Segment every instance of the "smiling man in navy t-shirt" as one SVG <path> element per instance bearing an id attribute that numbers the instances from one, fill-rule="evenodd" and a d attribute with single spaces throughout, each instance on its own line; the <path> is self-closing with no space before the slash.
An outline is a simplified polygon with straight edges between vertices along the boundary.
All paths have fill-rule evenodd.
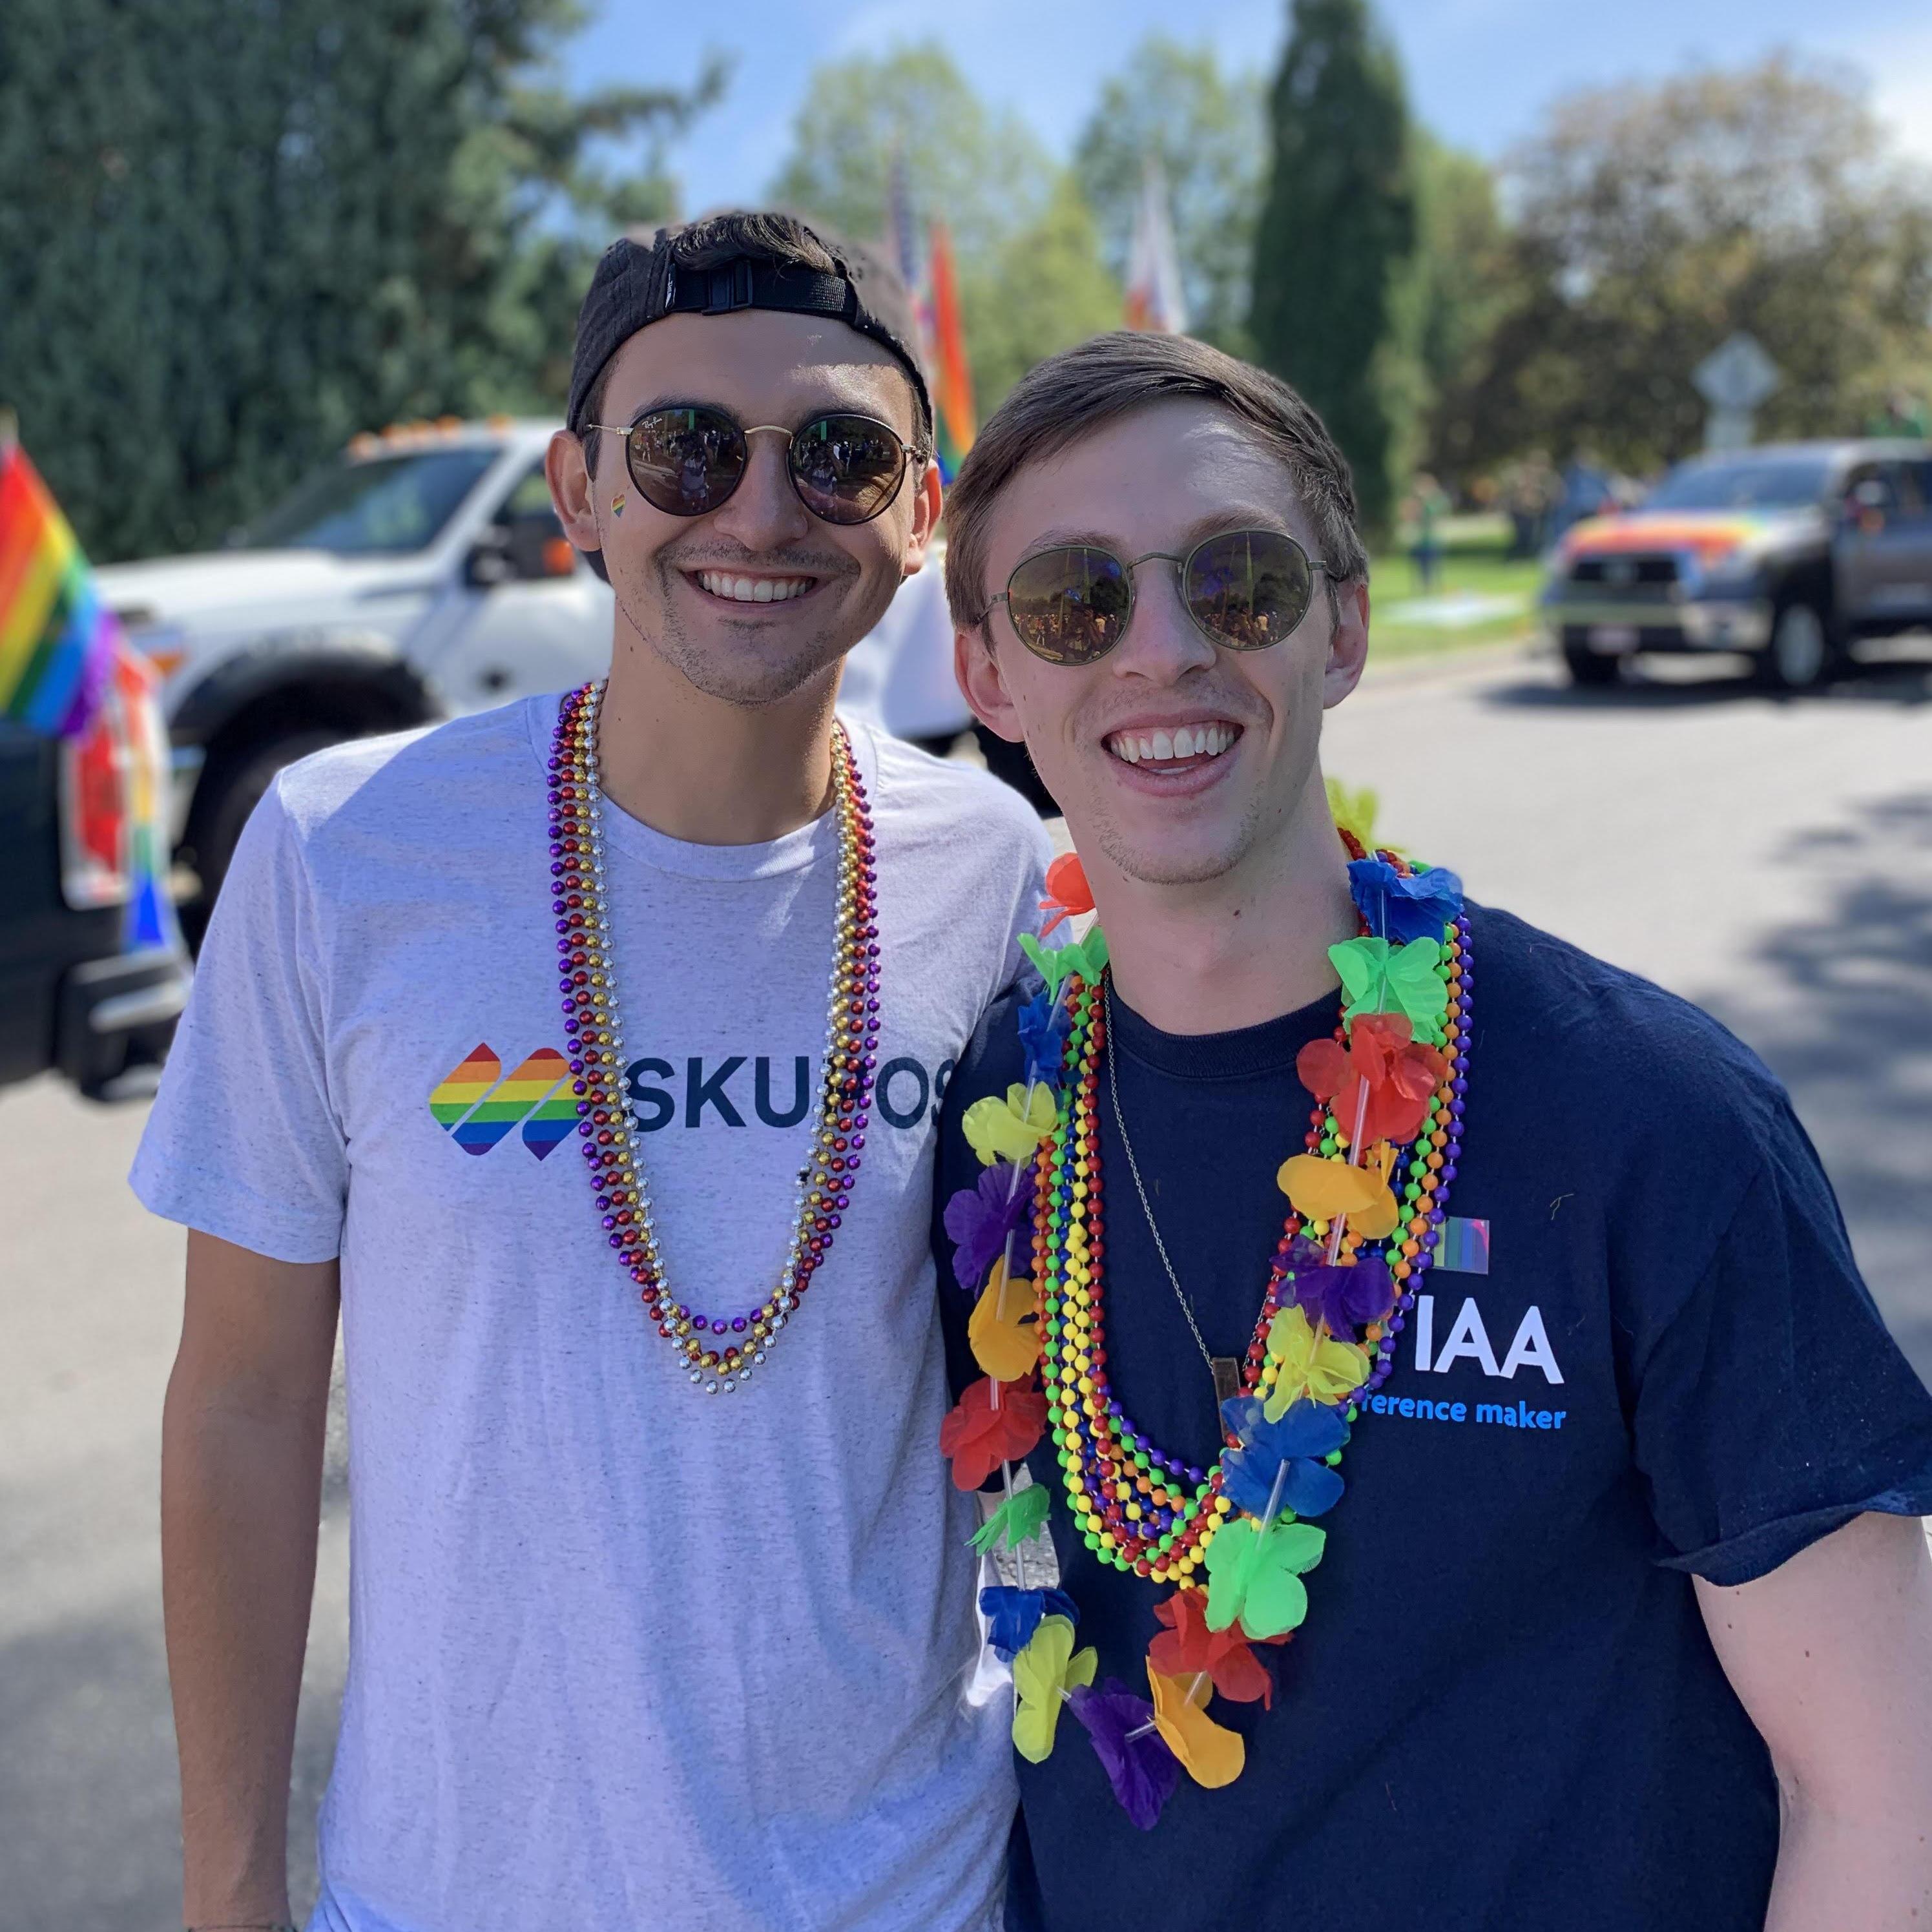
<path id="1" fill-rule="evenodd" d="M 1012 995 L 989 1013 L 950 1084 L 942 1148 L 940 1272 L 984 1297 L 946 1293 L 957 1407 L 945 1443 L 962 1486 L 1040 1485 L 1051 1514 L 982 1603 L 1015 1665 L 1024 1820 L 1015 1838 L 1010 1921 L 1055 1932 L 1390 1927 L 1864 1932 L 1932 1921 L 1932 1575 L 1918 1516 L 1932 1509 L 1932 1406 L 1860 1283 L 1831 1190 L 1780 1087 L 1744 1048 L 1695 1009 L 1501 912 L 1462 903 L 1452 876 L 1350 861 L 1328 812 L 1318 753 L 1322 713 L 1353 689 L 1367 649 L 1366 569 L 1346 466 L 1312 412 L 1275 380 L 1186 339 L 1114 335 L 1036 368 L 983 430 L 950 499 L 948 578 L 962 682 L 982 719 L 1028 749 L 1066 813 L 1084 871 L 1058 880 L 1063 903 L 1096 910 L 1110 949 L 1044 958 L 1054 997 Z M 1352 1165 L 1344 1116 L 1375 1054 L 1375 1102 L 1402 1126 Z M 1419 904 L 1435 932 L 1420 981 L 1373 937 Z M 1455 783 L 1460 750 L 1448 730 L 1382 747 Z"/>

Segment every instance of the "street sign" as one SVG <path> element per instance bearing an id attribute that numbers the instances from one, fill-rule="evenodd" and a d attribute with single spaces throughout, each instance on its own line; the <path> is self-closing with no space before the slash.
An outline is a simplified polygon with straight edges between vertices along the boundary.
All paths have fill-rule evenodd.
<path id="1" fill-rule="evenodd" d="M 1777 366 L 1754 338 L 1742 331 L 1734 334 L 1696 367 L 1693 382 L 1703 398 L 1716 410 L 1742 412 L 1753 411 L 1777 388 L 1781 379 Z"/>
<path id="2" fill-rule="evenodd" d="M 1781 379 L 1777 366 L 1753 335 L 1738 331 L 1698 364 L 1693 374 L 1694 384 L 1710 406 L 1706 439 L 1707 449 L 1745 448 L 1753 441 L 1754 411 L 1779 386 Z"/>

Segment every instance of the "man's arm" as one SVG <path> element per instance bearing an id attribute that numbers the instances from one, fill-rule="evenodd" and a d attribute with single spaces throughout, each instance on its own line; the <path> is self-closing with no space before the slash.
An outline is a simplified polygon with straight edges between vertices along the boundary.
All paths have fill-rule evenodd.
<path id="1" fill-rule="evenodd" d="M 1814 1544 L 1764 1576 L 1734 1588 L 1696 1580 L 1700 1606 L 1720 1663 L 1770 1750 L 1780 1789 L 1783 1828 L 1766 1932 L 1883 1932 L 1932 1924 L 1932 1566 L 1921 1520 L 1869 1513 Z"/>
<path id="2" fill-rule="evenodd" d="M 266 1924 L 286 1919 L 286 1814 L 294 1730 L 316 1561 L 326 1413 L 338 1303 L 338 1263 L 288 1264 L 190 1230 L 183 1336 L 167 1390 L 163 1428 L 162 1537 L 166 1630 L 181 1774 L 187 1924 Z"/>

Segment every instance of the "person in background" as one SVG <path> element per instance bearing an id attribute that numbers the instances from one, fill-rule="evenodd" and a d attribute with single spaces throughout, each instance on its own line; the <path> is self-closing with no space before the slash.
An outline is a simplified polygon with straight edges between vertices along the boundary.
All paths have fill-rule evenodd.
<path id="1" fill-rule="evenodd" d="M 1524 560 L 1540 556 L 1547 546 L 1549 520 L 1562 486 L 1546 452 L 1538 449 L 1510 467 L 1504 491 L 1504 504 L 1512 527 L 1511 560 Z"/>
<path id="2" fill-rule="evenodd" d="M 958 1053 L 1034 922 L 1045 835 L 1012 793 L 835 713 L 842 660 L 923 562 L 940 505 L 930 406 L 905 290 L 869 256 L 784 215 L 714 218 L 607 251 L 580 311 L 567 418 L 548 460 L 557 514 L 616 592 L 608 681 L 308 759 L 280 773 L 242 837 L 133 1175 L 144 1202 L 190 1227 L 184 1324 L 164 1421 L 163 1544 L 167 1640 L 181 1760 L 187 1924 L 266 1928 L 287 1917 L 284 1820 L 316 1534 L 323 1416 L 340 1306 L 350 1420 L 353 1624 L 341 1726 L 321 1821 L 316 1932 L 533 1932 L 533 1928 L 695 1928 L 698 1932 L 987 1932 L 997 1924 L 1013 1786 L 1000 1724 L 964 1695 L 978 1646 L 968 1592 L 973 1514 L 931 1445 L 946 1402 L 926 1232 L 938 1104 Z"/>
<path id="3" fill-rule="evenodd" d="M 1058 931 L 1029 949 L 1041 976 L 986 1016 L 947 1089 L 936 1230 L 956 1402 L 941 1436 L 960 1485 L 990 1488 L 1005 1573 L 981 1603 L 1011 1667 L 1022 1800 L 1010 1923 L 1046 1932 L 1301 1932 L 1314 1920 L 1443 1932 L 1887 1932 L 1932 1921 L 1932 1569 L 1920 1516 L 1932 1508 L 1932 1404 L 1859 1280 L 1832 1190 L 1780 1087 L 1745 1048 L 1700 1011 L 1466 894 L 1444 850 L 1372 850 L 1333 820 L 1321 766 L 1323 715 L 1354 691 L 1370 644 L 1366 564 L 1348 469 L 1316 415 L 1281 382 L 1184 337 L 1104 335 L 1035 367 L 983 426 L 950 495 L 947 574 L 962 684 L 984 722 L 1025 743 L 1064 810 L 1076 852 L 1048 874 Z M 1384 737 L 1386 761 L 1422 760 L 1449 786 L 1466 748 L 1442 735 Z"/>
<path id="4" fill-rule="evenodd" d="M 1450 500 L 1432 475 L 1425 471 L 1418 472 L 1402 508 L 1406 543 L 1414 569 L 1418 590 L 1426 595 L 1436 588 L 1443 551 L 1441 524 L 1451 508 Z"/>
<path id="5" fill-rule="evenodd" d="M 1581 448 L 1562 470 L 1558 494 L 1544 537 L 1545 544 L 1553 544 L 1576 524 L 1596 516 L 1612 512 L 1618 507 L 1612 479 L 1592 450 Z"/>

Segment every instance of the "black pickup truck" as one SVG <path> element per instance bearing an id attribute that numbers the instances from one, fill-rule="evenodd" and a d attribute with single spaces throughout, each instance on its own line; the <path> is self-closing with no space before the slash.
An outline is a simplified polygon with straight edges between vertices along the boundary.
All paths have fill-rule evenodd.
<path id="1" fill-rule="evenodd" d="M 135 918 L 138 895 L 166 883 L 143 878 L 140 842 L 143 836 L 166 866 L 167 739 L 151 674 L 140 662 L 118 663 L 92 726 L 80 740 L 63 742 L 0 716 L 0 1084 L 18 1082 L 55 1068 L 90 1098 L 113 1099 L 150 1088 L 186 998 L 191 970 L 172 916 Z"/>
<path id="2" fill-rule="evenodd" d="M 1858 639 L 1932 626 L 1932 444 L 1903 439 L 1770 445 L 1708 454 L 1674 468 L 1636 511 L 1592 518 L 1570 529 L 1556 551 L 1541 600 L 1544 618 L 1577 684 L 1603 684 L 1616 679 L 1621 662 L 1643 652 L 1744 653 L 1761 682 L 1775 689 L 1806 689 L 1829 678 Z"/>

